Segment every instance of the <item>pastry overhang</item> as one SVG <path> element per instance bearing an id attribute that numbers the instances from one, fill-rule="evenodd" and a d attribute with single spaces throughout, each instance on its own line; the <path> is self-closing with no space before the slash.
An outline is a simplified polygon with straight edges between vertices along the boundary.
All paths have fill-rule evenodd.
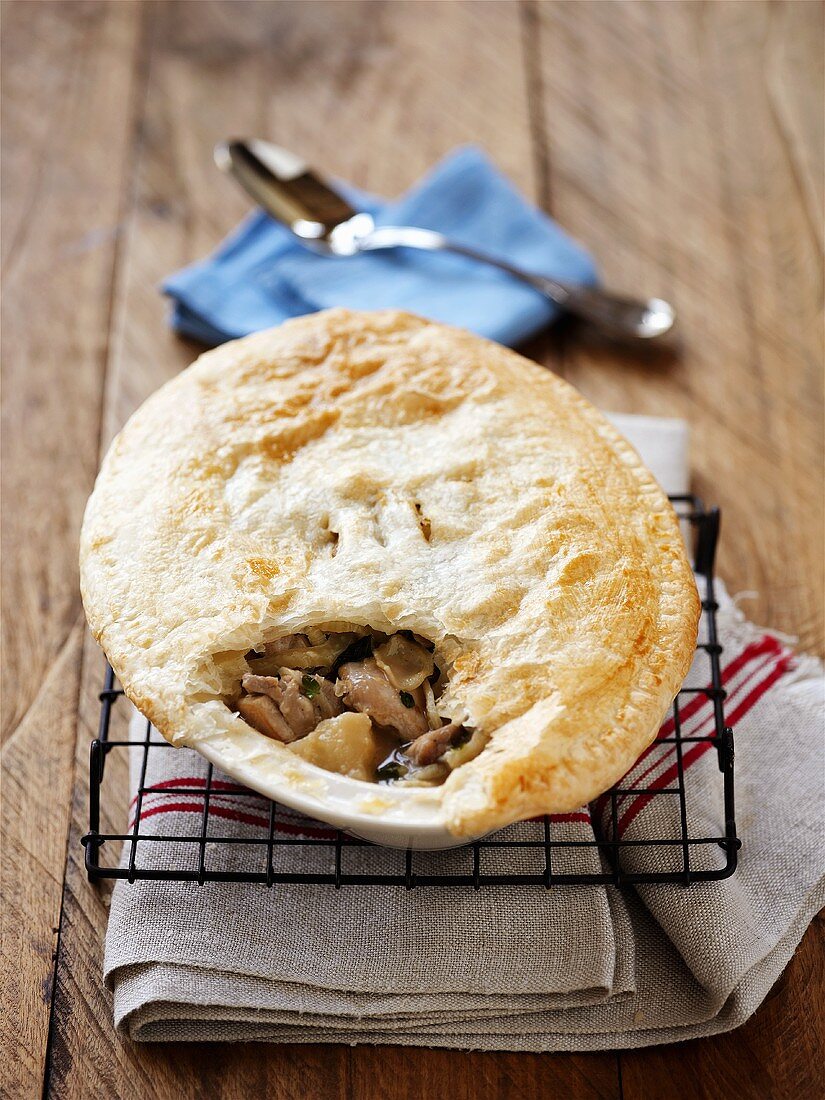
<path id="1" fill-rule="evenodd" d="M 632 448 L 597 410 L 562 379 L 506 349 L 470 334 L 396 311 L 354 312 L 336 309 L 301 318 L 210 351 L 145 402 L 111 445 L 87 508 L 81 539 L 81 583 L 88 620 L 128 695 L 174 745 L 209 746 L 230 774 L 239 759 L 260 765 L 262 793 L 272 794 L 295 757 L 288 747 L 256 731 L 226 705 L 247 670 L 246 655 L 290 634 L 366 627 L 383 635 L 416 635 L 433 643 L 435 664 L 449 671 L 438 708 L 444 720 L 485 732 L 484 751 L 454 770 L 437 791 L 447 826 L 461 836 L 541 813 L 572 811 L 615 783 L 651 741 L 689 666 L 697 634 L 699 601 L 674 511 Z"/>

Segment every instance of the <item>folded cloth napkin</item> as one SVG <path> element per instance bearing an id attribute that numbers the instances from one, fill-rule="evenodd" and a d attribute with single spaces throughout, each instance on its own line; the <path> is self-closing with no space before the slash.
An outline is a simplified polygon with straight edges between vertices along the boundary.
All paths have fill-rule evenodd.
<path id="1" fill-rule="evenodd" d="M 401 249 L 343 258 L 316 255 L 298 243 L 287 229 L 259 211 L 251 215 L 212 256 L 169 277 L 162 288 L 173 301 L 172 324 L 178 332 L 212 345 L 333 305 L 359 309 L 402 308 L 432 319 L 462 327 L 512 346 L 548 325 L 558 311 L 543 295 L 494 268 L 456 256 Z M 464 244 L 478 247 L 525 269 L 575 283 L 595 283 L 595 268 L 588 254 L 550 218 L 526 202 L 478 148 L 464 146 L 446 157 L 416 186 L 399 200 L 385 202 L 340 184 L 353 207 L 373 213 L 378 225 L 412 225 L 438 230 Z"/>
<path id="2" fill-rule="evenodd" d="M 716 582 L 728 719 L 736 727 L 738 825 L 744 845 L 735 877 L 719 882 L 639 887 L 636 892 L 596 886 L 469 889 L 371 887 L 204 885 L 151 882 L 118 883 L 113 896 L 105 953 L 105 978 L 113 992 L 116 1024 L 136 1040 L 389 1043 L 467 1049 L 584 1050 L 642 1046 L 707 1035 L 738 1026 L 755 1010 L 790 958 L 812 916 L 825 904 L 825 863 L 821 843 L 823 681 L 819 662 L 792 654 L 778 639 L 750 625 Z M 142 834 L 192 835 L 202 813 L 206 765 L 195 752 L 169 749 L 152 750 L 141 810 Z M 267 836 L 269 804 L 215 773 L 210 818 L 237 845 L 206 845 L 207 866 L 222 870 L 261 870 L 267 846 L 249 842 Z M 686 432 L 681 422 L 621 417 L 616 419 L 670 492 L 684 491 Z M 683 750 L 691 836 L 722 836 L 723 822 L 717 755 L 699 740 Z M 617 800 L 618 830 L 627 839 L 680 834 L 679 797 L 626 796 Z M 594 839 L 591 815 L 603 810 L 601 803 L 552 820 L 552 837 L 572 843 L 554 870 L 599 870 L 594 849 L 574 846 Z M 674 789 L 674 745 L 657 742 L 635 765 L 623 786 Z M 144 869 L 162 866 L 197 867 L 198 845 L 139 841 L 135 862 Z M 528 849 L 484 851 L 485 871 L 537 870 L 544 858 Z M 380 849 L 347 848 L 345 869 L 376 868 L 399 871 L 400 854 Z M 700 694 L 681 712 L 683 734 L 699 736 L 713 728 L 711 703 Z M 328 827 L 279 807 L 279 834 L 323 838 Z M 310 860 L 329 866 L 327 849 L 278 848 L 280 870 L 306 870 Z M 468 867 L 468 849 L 414 856 L 417 871 Z M 640 846 L 623 857 L 626 871 L 666 866 L 668 857 Z M 531 839 L 543 826 L 529 821 L 502 831 L 499 839 Z M 699 651 L 688 684 L 708 684 L 708 657 Z M 720 867 L 723 854 L 714 844 L 695 857 L 699 866 Z M 147 723 L 136 715 L 134 736 L 142 735 Z"/>

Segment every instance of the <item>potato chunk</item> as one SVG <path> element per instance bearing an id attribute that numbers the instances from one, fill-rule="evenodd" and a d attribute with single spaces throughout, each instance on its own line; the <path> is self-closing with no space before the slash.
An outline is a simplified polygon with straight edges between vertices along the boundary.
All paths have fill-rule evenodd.
<path id="1" fill-rule="evenodd" d="M 386 751 L 384 740 L 374 732 L 370 718 L 364 713 L 345 712 L 337 716 L 321 721 L 313 731 L 301 739 L 290 744 L 289 749 L 309 762 L 327 770 L 365 781 L 374 781 L 376 768 Z"/>

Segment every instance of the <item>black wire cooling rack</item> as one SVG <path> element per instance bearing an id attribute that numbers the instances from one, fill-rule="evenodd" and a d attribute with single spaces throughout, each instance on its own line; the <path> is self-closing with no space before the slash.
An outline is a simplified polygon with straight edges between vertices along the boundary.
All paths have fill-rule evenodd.
<path id="1" fill-rule="evenodd" d="M 588 809 L 590 822 L 576 832 L 568 824 L 569 817 L 541 819 L 505 830 L 448 853 L 398 851 L 379 847 L 303 818 L 304 826 L 285 823 L 283 808 L 246 789 L 231 784 L 233 804 L 257 808 L 255 815 L 232 811 L 236 821 L 248 817 L 257 827 L 229 830 L 219 808 L 230 786 L 216 777 L 210 764 L 197 788 L 150 783 L 152 754 L 181 751 L 153 738 L 148 722 L 140 739 L 110 737 L 115 709 L 124 695 L 108 668 L 102 693 L 98 736 L 90 743 L 90 830 L 83 838 L 87 873 L 92 882 L 104 879 L 258 883 L 270 887 L 283 883 L 327 884 L 337 888 L 350 885 L 441 886 L 489 886 L 681 883 L 724 879 L 735 872 L 739 847 L 734 816 L 734 759 L 732 731 L 725 725 L 720 646 L 716 627 L 713 571 L 720 515 L 693 496 L 671 497 L 680 518 L 693 528 L 694 558 L 702 599 L 704 625 L 698 646 L 708 662 L 699 684 L 686 684 L 675 700 L 671 717 L 655 745 L 673 759 L 668 783 L 633 780 L 634 786 L 617 785 Z M 138 784 L 129 826 L 123 833 L 101 830 L 101 819 L 115 822 L 122 807 L 122 782 L 115 809 L 104 798 L 104 775 L 110 754 L 137 753 Z M 702 820 L 718 822 L 716 829 L 694 828 L 686 764 L 704 748 L 715 750 L 719 771 L 718 810 L 707 810 L 708 791 L 702 790 Z M 148 826 L 147 798 L 182 796 L 196 827 L 182 834 Z M 624 828 L 623 807 L 636 798 L 663 807 L 664 813 L 648 814 L 642 837 Z M 685 733 L 685 717 L 697 708 L 699 701 L 712 712 L 697 732 Z"/>

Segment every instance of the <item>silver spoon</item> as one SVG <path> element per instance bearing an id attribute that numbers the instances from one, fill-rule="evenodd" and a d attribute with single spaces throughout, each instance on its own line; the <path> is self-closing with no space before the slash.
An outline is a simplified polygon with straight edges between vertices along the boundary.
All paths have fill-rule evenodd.
<path id="1" fill-rule="evenodd" d="M 248 193 L 266 212 L 287 226 L 304 245 L 322 254 L 344 257 L 368 251 L 405 247 L 458 254 L 493 266 L 528 284 L 564 310 L 587 320 L 609 334 L 623 338 L 651 339 L 669 332 L 675 321 L 674 309 L 662 299 L 636 300 L 618 296 L 598 288 L 574 285 L 519 269 L 501 259 L 453 241 L 436 231 L 410 226 L 376 226 L 370 214 L 356 212 L 338 192 L 296 155 L 276 145 L 258 140 L 220 142 L 213 152 L 218 167 L 235 178 Z"/>

